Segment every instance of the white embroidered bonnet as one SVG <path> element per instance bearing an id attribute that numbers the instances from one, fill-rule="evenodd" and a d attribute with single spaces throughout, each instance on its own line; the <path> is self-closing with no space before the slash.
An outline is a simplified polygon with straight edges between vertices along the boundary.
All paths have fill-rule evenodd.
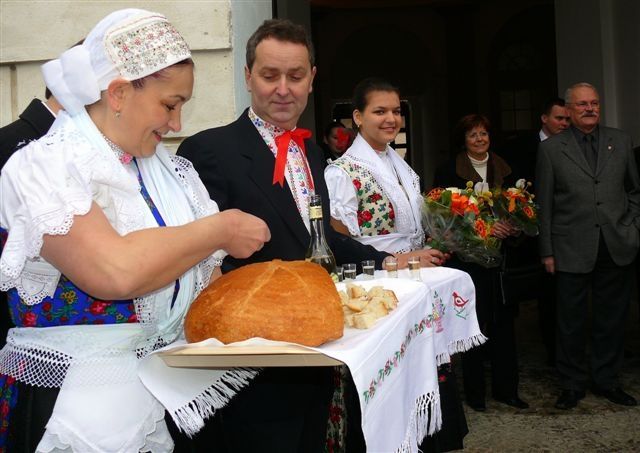
<path id="1" fill-rule="evenodd" d="M 123 9 L 109 14 L 96 25 L 87 36 L 83 44 L 74 47 L 62 53 L 60 57 L 43 65 L 42 70 L 46 85 L 67 112 L 72 116 L 88 105 L 92 104 L 100 99 L 100 92 L 106 89 L 111 81 L 117 78 L 122 78 L 129 81 L 142 78 L 191 57 L 189 48 L 182 36 L 168 21 L 164 15 L 139 9 Z"/>

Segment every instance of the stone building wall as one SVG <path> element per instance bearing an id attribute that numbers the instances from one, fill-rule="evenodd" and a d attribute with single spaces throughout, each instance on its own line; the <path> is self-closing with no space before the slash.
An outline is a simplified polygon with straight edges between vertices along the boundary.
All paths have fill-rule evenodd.
<path id="1" fill-rule="evenodd" d="M 34 1 L 2 1 L 0 3 L 0 127 L 14 121 L 34 97 L 44 99 L 44 84 L 40 71 L 41 64 L 53 58 L 85 36 L 100 19 L 116 9 L 133 7 L 156 11 L 165 15 L 185 37 L 192 50 L 196 73 L 193 99 L 184 108 L 182 131 L 167 139 L 167 144 L 174 149 L 180 139 L 203 129 L 228 123 L 246 106 L 248 99 L 242 77 L 244 58 L 238 58 L 237 52 L 244 56 L 244 46 L 249 35 L 271 12 L 271 0 L 245 1 L 241 0 L 155 1 L 139 1 L 59 0 L 54 2 Z"/>

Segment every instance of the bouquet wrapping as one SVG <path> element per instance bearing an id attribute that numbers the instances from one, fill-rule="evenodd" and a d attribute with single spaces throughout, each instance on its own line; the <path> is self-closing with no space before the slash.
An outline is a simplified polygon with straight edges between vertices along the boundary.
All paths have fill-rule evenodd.
<path id="1" fill-rule="evenodd" d="M 538 233 L 538 211 L 537 206 L 534 201 L 534 195 L 527 190 L 532 184 L 520 178 L 516 183 L 515 187 L 511 187 L 506 189 L 498 188 L 494 189 L 493 194 L 493 209 L 495 217 L 507 221 L 513 226 L 528 236 L 536 236 Z"/>
<path id="2" fill-rule="evenodd" d="M 486 267 L 494 267 L 499 265 L 501 260 L 501 241 L 490 234 L 496 220 L 491 210 L 492 200 L 492 194 L 485 183 L 477 183 L 475 189 L 470 181 L 465 189 L 453 188 L 436 188 L 432 190 L 424 197 L 423 218 L 426 234 L 431 238 L 430 245 L 434 248 L 448 253 L 453 252 L 463 261 L 476 263 Z"/>

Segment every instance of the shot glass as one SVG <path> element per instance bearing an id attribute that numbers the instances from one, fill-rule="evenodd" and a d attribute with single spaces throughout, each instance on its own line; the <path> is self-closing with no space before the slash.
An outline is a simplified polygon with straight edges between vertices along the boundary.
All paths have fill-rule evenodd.
<path id="1" fill-rule="evenodd" d="M 348 281 L 355 280 L 357 271 L 356 268 L 356 264 L 354 263 L 346 263 L 348 264 L 343 264 L 343 273 L 344 281 Z"/>
<path id="2" fill-rule="evenodd" d="M 363 271 L 363 278 L 368 280 L 374 278 L 375 266 L 375 261 L 373 260 L 365 260 L 361 262 L 361 263 Z"/>
<path id="3" fill-rule="evenodd" d="M 397 278 L 398 276 L 398 266 L 397 259 L 394 257 L 387 257 L 384 262 L 386 273 L 387 273 L 387 277 L 392 278 Z"/>
<path id="4" fill-rule="evenodd" d="M 420 259 L 417 257 L 413 257 L 408 259 L 408 266 L 410 270 L 410 274 L 412 279 L 415 280 L 421 280 L 420 269 Z"/>
<path id="5" fill-rule="evenodd" d="M 338 282 L 340 282 L 344 280 L 344 273 L 343 266 L 337 266 L 336 269 L 336 273 L 338 278 Z"/>

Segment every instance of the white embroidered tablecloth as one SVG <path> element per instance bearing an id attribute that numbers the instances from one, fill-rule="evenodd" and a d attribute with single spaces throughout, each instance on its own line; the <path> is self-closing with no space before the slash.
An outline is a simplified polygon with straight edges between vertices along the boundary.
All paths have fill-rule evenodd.
<path id="1" fill-rule="evenodd" d="M 346 329 L 343 338 L 312 349 L 341 361 L 348 366 L 359 394 L 364 438 L 369 452 L 417 452 L 419 444 L 426 435 L 438 431 L 441 421 L 437 374 L 437 362 L 447 362 L 450 353 L 465 349 L 480 341 L 474 307 L 474 288 L 467 274 L 449 269 L 423 269 L 425 283 L 403 278 L 376 278 L 372 280 L 358 280 L 357 283 L 367 288 L 378 284 L 393 290 L 399 299 L 398 307 L 368 330 Z M 249 345 L 279 345 L 284 343 L 258 339 L 251 339 L 247 341 L 224 346 L 228 348 Z M 222 344 L 214 339 L 186 346 L 190 348 Z M 185 343 L 181 341 L 163 350 L 185 349 Z M 162 373 L 156 368 L 153 375 L 158 378 Z M 401 271 L 400 277 L 408 275 Z"/>
<path id="2" fill-rule="evenodd" d="M 471 277 L 466 273 L 456 269 L 445 267 L 435 267 L 431 268 L 420 268 L 420 279 L 427 287 L 429 291 L 429 305 L 431 309 L 431 318 L 434 324 L 435 332 L 435 347 L 437 364 L 449 363 L 451 355 L 468 350 L 485 342 L 486 338 L 480 331 L 477 320 L 475 309 L 475 289 Z M 403 269 L 398 272 L 399 279 L 412 279 L 409 269 Z M 375 278 L 383 278 L 387 276 L 387 271 L 376 271 Z"/>

